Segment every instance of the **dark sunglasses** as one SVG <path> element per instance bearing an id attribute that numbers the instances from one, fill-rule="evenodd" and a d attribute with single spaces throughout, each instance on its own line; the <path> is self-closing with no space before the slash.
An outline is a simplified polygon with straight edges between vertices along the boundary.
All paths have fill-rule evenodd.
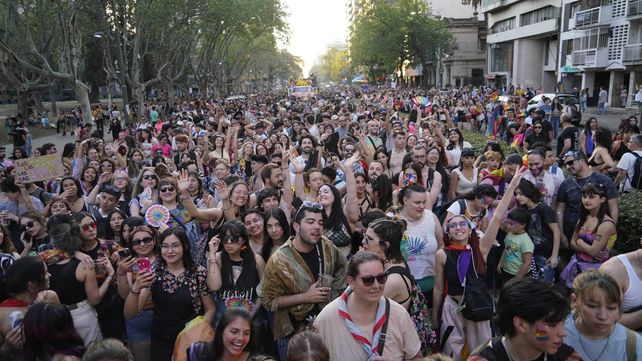
<path id="1" fill-rule="evenodd" d="M 568 167 L 569 166 L 573 165 L 576 161 L 578 159 L 572 159 L 574 160 L 570 160 L 566 162 L 564 162 L 564 165 Z"/>
<path id="2" fill-rule="evenodd" d="M 155 176 L 150 174 L 146 174 L 148 175 L 144 175 L 142 178 L 146 180 L 153 179 L 155 179 Z"/>
<path id="3" fill-rule="evenodd" d="M 175 190 L 175 188 L 171 186 L 169 187 L 161 187 L 160 190 L 161 193 L 170 192 L 176 191 Z"/>
<path id="4" fill-rule="evenodd" d="M 131 244 L 133 245 L 131 246 L 139 246 L 143 244 L 148 244 L 154 241 L 153 237 L 149 236 L 138 240 L 132 240 Z"/>
<path id="5" fill-rule="evenodd" d="M 34 221 L 30 221 L 26 223 L 21 226 L 25 229 L 32 228 L 35 226 L 35 225 Z"/>
<path id="6" fill-rule="evenodd" d="M 235 244 L 240 243 L 244 240 L 243 239 L 242 237 L 237 235 L 238 236 L 226 236 L 221 238 L 221 242 L 224 244 Z"/>
<path id="7" fill-rule="evenodd" d="M 90 230 L 98 228 L 95 222 L 93 222 L 81 226 L 81 229 L 86 232 L 90 231 Z"/>
<path id="8" fill-rule="evenodd" d="M 362 283 L 363 281 L 364 286 L 368 287 L 372 286 L 376 278 L 377 282 L 381 285 L 384 285 L 387 280 L 388 274 L 385 272 L 375 276 L 365 276 L 361 277 Z"/>

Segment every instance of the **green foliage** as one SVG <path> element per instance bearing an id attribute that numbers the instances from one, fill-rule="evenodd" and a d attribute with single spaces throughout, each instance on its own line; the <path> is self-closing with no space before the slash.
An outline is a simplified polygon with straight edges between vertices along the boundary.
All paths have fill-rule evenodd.
<path id="1" fill-rule="evenodd" d="M 350 39 L 350 53 L 353 67 L 361 66 L 367 68 L 373 77 L 382 74 L 388 74 L 401 69 L 406 64 L 415 65 L 420 64 L 424 65 L 436 59 L 439 48 L 447 48 L 454 39 L 441 21 L 432 17 L 424 1 L 420 0 L 401 0 L 394 2 L 390 2 L 383 0 L 375 0 L 367 4 L 357 16 L 355 22 L 355 27 Z"/>
<path id="2" fill-rule="evenodd" d="M 619 212 L 617 226 L 618 235 L 614 248 L 617 253 L 624 253 L 633 251 L 638 249 L 640 244 L 640 238 L 642 235 L 642 206 L 642 191 L 632 191 L 632 192 L 621 194 L 618 199 L 618 208 Z"/>
<path id="3" fill-rule="evenodd" d="M 348 52 L 346 49 L 339 49 L 332 47 L 327 50 L 326 53 L 321 56 L 318 63 L 312 68 L 311 73 L 317 74 L 319 81 L 330 81 L 339 82 L 350 77 L 351 76 Z"/>

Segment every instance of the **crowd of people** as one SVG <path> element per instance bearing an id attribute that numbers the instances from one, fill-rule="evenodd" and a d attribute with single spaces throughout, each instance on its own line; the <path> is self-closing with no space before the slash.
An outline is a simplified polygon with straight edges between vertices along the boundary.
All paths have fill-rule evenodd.
<path id="1" fill-rule="evenodd" d="M 58 130 L 73 137 L 60 154 L 52 143 L 33 150 L 16 141 L 11 157 L 0 147 L 0 360 L 98 360 L 111 352 L 125 360 L 467 360 L 633 360 L 642 354 L 642 275 L 641 250 L 615 256 L 613 248 L 618 233 L 618 194 L 642 188 L 642 140 L 635 116 L 624 120 L 615 136 L 590 116 L 581 130 L 574 119 L 575 105 L 548 98 L 527 109 L 528 92 L 522 90 L 516 99 L 501 100 L 495 87 L 430 90 L 409 88 L 365 90 L 345 87 L 321 91 L 308 100 L 269 93 L 226 100 L 217 96 L 185 98 L 171 105 L 159 97 L 128 117 L 114 108 L 93 108 L 95 130 L 78 116 L 72 121 L 60 114 Z M 13 160 L 59 153 L 66 175 L 27 184 L 18 180 Z M 476 150 L 466 136 L 481 132 L 488 141 Z M 114 140 L 104 140 L 107 126 Z"/>

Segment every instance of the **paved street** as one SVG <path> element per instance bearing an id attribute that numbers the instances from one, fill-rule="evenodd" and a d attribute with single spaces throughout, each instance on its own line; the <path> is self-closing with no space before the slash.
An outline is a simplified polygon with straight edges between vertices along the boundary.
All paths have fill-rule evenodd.
<path id="1" fill-rule="evenodd" d="M 66 143 L 73 143 L 75 138 L 68 133 L 66 136 L 62 136 L 62 134 L 56 134 L 48 136 L 33 139 L 32 146 L 33 149 L 37 148 L 47 143 L 52 143 L 56 145 L 58 152 L 62 152 L 63 148 Z M 9 156 L 13 151 L 13 144 L 5 144 L 6 148 L 6 154 Z M 106 131 L 105 134 L 105 141 L 109 142 L 112 141 L 111 133 Z"/>

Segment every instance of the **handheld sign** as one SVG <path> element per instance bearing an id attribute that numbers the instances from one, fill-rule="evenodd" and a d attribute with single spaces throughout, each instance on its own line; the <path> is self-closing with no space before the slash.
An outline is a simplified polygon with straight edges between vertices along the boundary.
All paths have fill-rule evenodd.
<path id="1" fill-rule="evenodd" d="M 58 153 L 44 156 L 14 160 L 17 181 L 23 183 L 27 183 L 41 181 L 47 181 L 51 179 L 64 176 L 65 172 L 60 155 Z"/>

